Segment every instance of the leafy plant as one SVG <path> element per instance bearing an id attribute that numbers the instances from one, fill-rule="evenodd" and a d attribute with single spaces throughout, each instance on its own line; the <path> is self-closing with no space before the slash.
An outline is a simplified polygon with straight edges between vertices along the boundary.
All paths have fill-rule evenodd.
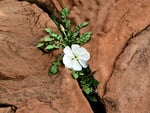
<path id="1" fill-rule="evenodd" d="M 59 69 L 59 67 L 62 63 L 61 64 L 62 60 L 62 55 L 61 54 L 57 56 L 55 61 L 52 62 L 52 64 L 49 69 L 49 75 L 54 75 L 58 73 Z"/>
<path id="2" fill-rule="evenodd" d="M 76 78 L 78 82 L 85 95 L 85 96 L 89 98 L 89 100 L 96 102 L 97 101 L 97 97 L 96 99 L 95 95 L 97 87 L 97 86 L 99 83 L 93 76 L 93 74 L 96 72 L 92 72 L 90 68 L 89 67 L 84 69 L 83 70 L 78 72 L 79 71 L 72 71 L 72 75 L 75 80 Z"/>
<path id="3" fill-rule="evenodd" d="M 69 11 L 67 8 L 64 8 L 60 13 L 60 18 L 56 18 L 55 16 L 52 16 L 52 18 L 56 25 L 60 33 L 59 34 L 52 30 L 48 28 L 45 29 L 48 35 L 42 38 L 39 43 L 36 47 L 40 48 L 42 51 L 46 52 L 50 52 L 56 49 L 63 49 L 67 46 L 70 46 L 74 44 L 82 45 L 89 41 L 91 37 L 92 33 L 90 32 L 86 32 L 82 34 L 80 34 L 80 30 L 88 25 L 88 23 L 86 22 L 84 22 L 76 26 L 74 30 L 71 30 L 71 20 L 68 19 Z M 87 98 L 96 103 L 97 99 L 95 95 L 97 86 L 99 83 L 93 76 L 94 73 L 93 73 L 89 67 L 88 67 L 86 68 L 85 68 L 80 71 L 76 71 L 72 69 L 71 68 L 73 78 L 77 80 L 80 86 L 80 87 Z M 52 63 L 52 64 L 49 69 L 49 75 L 56 75 L 59 70 L 59 66 L 63 64 L 62 62 L 63 52 L 61 52 Z"/>
<path id="4" fill-rule="evenodd" d="M 69 12 L 67 8 L 65 8 L 61 11 L 60 16 L 60 21 L 57 20 L 59 19 L 54 19 L 54 21 L 56 24 L 60 32 L 60 34 L 58 34 L 52 30 L 48 28 L 45 29 L 45 30 L 48 34 L 48 35 L 41 39 L 39 44 L 37 46 L 38 48 L 42 48 L 45 51 L 49 51 L 49 52 L 55 49 L 63 48 L 67 46 L 71 46 L 73 44 L 77 44 L 82 45 L 86 43 L 88 41 L 89 41 L 92 34 L 91 32 L 87 32 L 80 35 L 80 29 L 81 29 L 87 26 L 89 24 L 86 22 L 84 22 L 76 26 L 74 30 L 72 32 L 71 27 L 71 20 L 70 20 L 67 18 L 69 14 Z"/>

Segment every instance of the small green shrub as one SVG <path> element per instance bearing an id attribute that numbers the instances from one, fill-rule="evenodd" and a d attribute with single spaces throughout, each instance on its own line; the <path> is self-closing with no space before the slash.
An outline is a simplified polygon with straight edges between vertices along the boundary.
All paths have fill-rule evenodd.
<path id="1" fill-rule="evenodd" d="M 73 45 L 75 46 L 82 45 L 89 41 L 91 37 L 92 33 L 90 32 L 86 32 L 82 34 L 80 34 L 80 30 L 88 25 L 88 23 L 86 22 L 84 22 L 76 26 L 74 30 L 71 30 L 71 20 L 68 19 L 69 11 L 67 8 L 65 8 L 61 11 L 60 16 L 60 18 L 59 19 L 54 16 L 52 16 L 53 21 L 54 21 L 57 26 L 59 31 L 60 31 L 60 34 L 59 34 L 48 28 L 45 29 L 48 35 L 42 38 L 37 46 L 39 48 L 46 52 L 50 52 L 56 49 L 70 49 L 71 50 L 71 46 Z M 82 58 L 79 62 L 80 59 L 76 58 L 77 57 L 74 52 L 75 51 L 71 51 L 72 59 L 70 60 L 78 62 L 78 66 L 79 65 L 82 67 L 81 70 L 75 70 L 75 68 L 69 68 L 72 72 L 72 74 L 73 78 L 77 80 L 82 90 L 86 97 L 92 101 L 97 102 L 97 98 L 95 96 L 97 86 L 99 83 L 93 76 L 94 73 L 91 70 L 84 60 Z M 64 52 L 61 52 L 52 63 L 49 69 L 49 75 L 56 75 L 59 70 L 59 66 L 64 64 L 64 61 L 63 61 L 65 54 L 64 56 Z M 88 54 L 85 49 L 81 47 L 80 49 L 82 50 L 81 52 Z M 80 58 L 80 54 L 79 52 L 79 56 Z"/>

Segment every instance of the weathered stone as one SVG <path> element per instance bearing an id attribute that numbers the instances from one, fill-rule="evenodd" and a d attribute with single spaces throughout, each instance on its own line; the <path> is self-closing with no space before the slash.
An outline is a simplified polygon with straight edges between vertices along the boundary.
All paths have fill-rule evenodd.
<path id="1" fill-rule="evenodd" d="M 48 27 L 56 31 L 56 26 L 46 13 L 45 13 L 39 8 L 35 4 L 31 4 L 27 2 L 20 2 L 12 0 L 4 0 L 0 2 L 0 104 L 3 103 L 15 105 L 18 108 L 16 113 L 69 113 L 73 112 L 82 113 L 86 110 L 86 113 L 93 113 L 88 103 L 84 97 L 76 81 L 72 79 L 69 72 L 66 73 L 63 69 L 56 77 L 52 77 L 48 76 L 48 69 L 50 64 L 53 59 L 55 54 L 44 54 L 39 50 L 35 47 L 39 40 L 45 35 L 44 28 Z M 3 112 L 7 110 L 7 108 L 3 108 Z M 70 77 L 66 78 L 67 74 Z"/>
<path id="2" fill-rule="evenodd" d="M 13 113 L 10 107 L 8 108 L 0 108 L 0 113 Z"/>
<path id="3" fill-rule="evenodd" d="M 93 35 L 91 41 L 87 44 L 85 46 L 91 54 L 90 65 L 93 71 L 96 71 L 95 78 L 101 82 L 98 88 L 98 92 L 101 97 L 106 96 L 109 91 L 109 86 L 113 87 L 116 94 L 115 97 L 110 95 L 109 94 L 110 98 L 105 99 L 108 103 L 113 104 L 110 106 L 117 106 L 117 110 L 118 109 L 125 112 L 123 108 L 123 104 L 129 104 L 127 100 L 126 103 L 121 100 L 116 102 L 117 94 L 119 95 L 121 93 L 116 91 L 117 86 L 113 86 L 114 83 L 110 82 L 107 90 L 105 87 L 111 76 L 113 76 L 112 72 L 116 61 L 126 46 L 128 40 L 136 35 L 148 26 L 150 25 L 150 6 L 149 8 L 150 1 L 148 0 L 94 0 L 53 0 L 25 0 L 38 4 L 42 8 L 46 8 L 45 11 L 54 12 L 60 11 L 64 7 L 68 7 L 70 10 L 70 17 L 72 20 L 74 25 L 78 24 L 84 21 L 89 21 L 89 26 L 81 31 L 92 31 Z M 92 112 L 86 100 L 82 96 L 81 92 L 76 82 L 69 76 L 70 72 L 66 70 L 62 70 L 65 72 L 60 72 L 59 75 L 64 75 L 63 77 L 53 78 L 53 80 L 47 76 L 47 69 L 53 57 L 51 56 L 54 54 L 46 55 L 41 55 L 38 50 L 34 51 L 34 47 L 32 44 L 36 45 L 38 41 L 43 35 L 42 29 L 46 26 L 47 22 L 51 24 L 47 24 L 53 29 L 57 28 L 54 26 L 50 26 L 52 23 L 45 14 L 40 10 L 32 11 L 31 7 L 37 8 L 34 4 L 29 6 L 29 3 L 23 2 L 15 2 L 15 5 L 17 4 L 21 4 L 21 7 L 16 7 L 10 6 L 8 0 L 4 0 L 0 2 L 0 30 L 1 28 L 0 46 L 7 49 L 1 49 L 2 54 L 0 54 L 0 66 L 3 64 L 1 73 L 3 81 L 6 82 L 6 80 L 14 81 L 16 80 L 23 81 L 27 80 L 28 88 L 30 87 L 32 82 L 28 79 L 29 72 L 35 80 L 39 80 L 38 84 L 43 84 L 41 86 L 45 87 L 43 83 L 41 83 L 41 76 L 48 81 L 52 81 L 53 85 L 54 89 L 59 89 L 61 86 L 61 91 L 69 91 L 62 93 L 58 91 L 56 92 L 62 94 L 68 94 L 57 99 L 57 101 L 52 101 L 54 102 L 49 104 L 62 113 L 65 112 L 71 113 L 73 112 L 83 113 L 83 111 L 87 110 L 86 113 L 91 113 Z M 69 110 L 61 109 L 59 102 L 60 100 L 64 108 L 70 109 Z M 42 104 L 46 101 L 36 100 L 38 102 L 37 106 Z M 18 52 L 21 57 L 22 58 L 15 56 L 13 51 Z M 25 17 L 17 16 L 17 12 L 21 12 L 21 15 L 26 15 Z M 9 20 L 10 27 L 8 27 L 4 24 Z M 135 94 L 131 92 L 131 95 L 136 97 L 138 101 L 139 95 L 135 96 Z M 15 90 L 13 88 L 8 87 L 11 93 Z M 79 104 L 86 105 L 81 107 L 75 105 L 74 102 L 78 105 Z M 52 84 L 46 84 L 47 85 L 46 89 L 52 86 Z M 110 112 L 112 108 L 109 109 L 108 104 L 106 109 Z M 143 105 L 148 106 L 147 100 L 144 104 L 143 100 Z M 4 42 L 4 37 L 10 40 Z M 23 38 L 12 39 L 15 37 L 25 37 Z M 4 83 L 2 89 L 8 92 L 7 88 L 3 88 Z M 71 86 L 67 88 L 67 85 L 61 85 L 63 84 L 68 84 Z M 15 86 L 22 88 L 21 84 Z M 125 56 L 125 58 L 130 59 L 129 56 Z M 10 39 L 10 35 L 7 34 L 11 34 L 12 42 Z M 28 103 L 30 96 L 25 103 Z M 127 85 L 122 82 L 122 86 Z M 15 64 L 16 68 L 12 68 Z M 35 89 L 31 89 L 31 91 L 35 91 Z M 142 106 L 138 108 L 144 109 Z M 14 18 L 14 13 L 17 18 Z M 143 91 L 146 91 L 147 86 Z M 38 72 L 39 76 L 36 78 Z M 40 16 L 34 16 L 37 14 Z M 26 44 L 28 48 L 25 48 Z M 30 52 L 26 51 L 30 49 Z M 25 59 L 31 59 L 29 61 Z M 33 65 L 34 62 L 37 65 Z M 82 99 L 80 102 L 80 96 Z M 53 82 L 55 79 L 56 83 Z M 17 23 L 12 23 L 15 21 Z M 107 91 L 105 95 L 105 90 Z M 70 98 L 73 96 L 75 98 Z M 21 60 L 24 58 L 24 61 Z M 47 90 L 51 91 L 52 89 Z M 52 97 L 56 99 L 55 97 L 51 96 Z M 24 66 L 22 65 L 24 62 Z M 55 85 L 58 87 L 54 87 Z M 147 107 L 145 109 L 148 110 Z"/>
<path id="4" fill-rule="evenodd" d="M 105 91 L 105 87 L 111 75 L 115 61 L 116 60 L 118 56 L 124 48 L 128 40 L 133 36 L 142 30 L 147 26 L 150 24 L 150 19 L 149 21 L 150 16 L 149 11 L 150 13 L 150 6 L 149 8 L 150 1 L 148 0 L 142 0 L 144 1 L 138 0 L 134 1 L 130 0 L 107 0 L 109 1 L 103 0 L 92 0 L 87 2 L 87 0 L 73 0 L 69 2 L 62 0 L 56 0 L 57 3 L 54 3 L 54 1 L 48 0 L 44 1 L 42 0 L 38 0 L 38 3 L 43 3 L 47 4 L 44 6 L 50 6 L 50 4 L 53 4 L 53 9 L 55 13 L 56 10 L 60 11 L 63 7 L 68 7 L 70 10 L 70 17 L 72 20 L 74 25 L 78 24 L 84 21 L 88 21 L 89 22 L 89 26 L 83 30 L 81 31 L 89 31 L 89 30 L 93 32 L 93 35 L 91 41 L 87 44 L 85 45 L 90 52 L 91 52 L 91 57 L 92 55 L 90 62 L 91 68 L 96 71 L 95 78 L 99 80 L 101 83 L 98 88 L 98 92 L 101 97 L 104 95 Z M 33 0 L 28 0 L 26 1 L 30 1 L 34 2 Z M 60 6 L 60 8 L 56 7 Z"/>
<path id="5" fill-rule="evenodd" d="M 149 113 L 150 109 L 150 92 L 149 88 L 150 84 L 150 48 L 150 26 L 149 28 L 145 30 L 129 41 L 128 45 L 119 57 L 117 61 L 111 78 L 108 83 L 107 90 L 107 91 L 104 97 L 107 109 L 107 113 Z"/>

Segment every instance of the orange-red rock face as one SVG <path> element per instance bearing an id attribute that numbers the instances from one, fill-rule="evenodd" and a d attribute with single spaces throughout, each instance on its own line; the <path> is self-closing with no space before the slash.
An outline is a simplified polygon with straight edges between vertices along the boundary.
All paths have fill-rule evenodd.
<path id="1" fill-rule="evenodd" d="M 104 98 L 106 104 L 107 112 L 110 113 L 149 113 L 150 109 L 149 107 L 150 105 L 150 90 L 149 92 L 150 80 L 150 53 L 150 27 L 149 27 L 128 42 L 128 45 L 119 57 L 116 62 L 115 68 L 114 68 L 111 79 L 109 80 Z"/>
<path id="2" fill-rule="evenodd" d="M 16 113 L 74 113 L 72 112 L 83 113 L 84 111 L 87 113 L 93 113 L 89 105 L 83 95 L 76 81 L 72 79 L 69 72 L 64 69 L 56 77 L 52 77 L 48 76 L 48 68 L 50 63 L 53 59 L 53 54 L 44 54 L 39 50 L 35 47 L 41 38 L 45 35 L 44 31 L 45 27 L 49 27 L 54 30 L 56 30 L 56 26 L 48 16 L 48 15 L 39 8 L 34 4 L 32 5 L 26 2 L 20 2 L 12 0 L 4 0 L 0 2 L 0 104 L 3 103 L 15 105 L 19 109 L 17 109 Z M 13 112 L 9 107 L 7 108 L 0 108 L 1 113 L 8 113 Z"/>
<path id="3" fill-rule="evenodd" d="M 89 26 L 82 31 L 92 31 L 93 35 L 91 41 L 84 46 L 91 52 L 91 58 L 89 63 L 93 71 L 96 71 L 95 78 L 101 82 L 98 88 L 98 92 L 101 97 L 103 97 L 106 103 L 107 113 L 149 113 L 149 93 L 148 89 L 149 83 L 149 72 L 150 68 L 148 44 L 149 40 L 148 35 L 149 31 L 145 31 L 142 36 L 138 36 L 141 31 L 150 25 L 150 0 L 82 0 L 53 0 L 55 1 L 47 0 L 39 0 L 35 1 L 31 0 L 25 0 L 35 2 L 45 7 L 50 11 L 54 12 L 59 11 L 64 7 L 68 7 L 70 10 L 70 17 L 75 25 L 85 21 L 89 21 Z M 45 98 L 53 98 L 57 100 L 49 104 L 47 104 L 52 106 L 51 112 L 58 113 L 54 110 L 57 109 L 61 113 L 71 113 L 75 112 L 80 113 L 87 109 L 86 113 L 92 113 L 92 112 L 87 102 L 83 96 L 77 84 L 70 76 L 69 71 L 65 70 L 59 73 L 59 77 L 55 80 L 58 87 L 55 87 L 57 94 L 56 95 L 60 93 L 59 88 L 65 96 L 62 98 L 58 96 L 58 98 L 48 93 L 53 90 L 48 87 L 54 87 L 55 85 L 53 82 L 52 78 L 48 77 L 46 71 L 52 59 L 52 53 L 50 56 L 46 55 L 41 55 L 41 52 L 34 48 L 39 39 L 45 34 L 41 31 L 47 26 L 48 26 L 55 30 L 56 28 L 46 14 L 34 5 L 31 5 L 27 3 L 17 2 L 6 2 L 12 0 L 4 0 L 0 2 L 0 51 L 0 69 L 1 79 L 10 79 L 6 85 L 6 80 L 1 80 L 0 85 L 4 91 L 0 94 L 13 95 L 15 96 L 6 96 L 13 99 L 18 94 L 21 98 L 11 101 L 4 96 L 3 100 L 7 102 L 13 102 L 24 109 L 24 103 L 30 103 L 28 102 L 32 97 L 38 99 L 37 103 L 44 106 L 45 100 L 53 101 Z M 22 81 L 20 86 L 15 80 L 17 80 Z M 26 94 L 32 95 L 36 93 L 36 96 L 25 96 Z M 45 93 L 37 93 L 37 90 L 40 90 Z M 16 95 L 15 91 L 17 85 L 18 91 Z M 40 85 L 43 88 L 46 90 L 41 90 Z M 21 95 L 23 90 L 25 95 Z M 85 105 L 81 107 L 75 105 Z M 142 47 L 145 51 L 141 52 Z M 147 62 L 147 65 L 142 63 Z M 26 85 L 26 90 L 23 89 Z M 18 7 L 13 8 L 14 5 Z M 127 45 L 129 41 L 129 48 Z M 134 51 L 141 51 L 138 53 Z M 52 82 L 51 85 L 48 81 Z M 45 99 L 39 99 L 40 97 Z M 24 101 L 18 101 L 22 99 Z M 110 105 L 111 101 L 113 105 Z M 133 38 L 130 42 L 129 40 Z M 36 85 L 34 86 L 34 81 Z M 132 54 L 135 53 L 135 56 Z M 125 70 L 123 70 L 125 66 Z"/>

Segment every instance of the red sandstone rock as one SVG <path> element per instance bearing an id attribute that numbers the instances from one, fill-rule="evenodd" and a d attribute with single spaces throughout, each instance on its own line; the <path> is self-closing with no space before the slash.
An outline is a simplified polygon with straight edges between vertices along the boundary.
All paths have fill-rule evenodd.
<path id="1" fill-rule="evenodd" d="M 45 3 L 47 6 L 51 4 L 50 3 L 54 5 L 54 8 L 59 10 L 64 7 L 68 7 L 70 10 L 70 17 L 73 21 L 74 24 L 78 24 L 84 21 L 88 21 L 89 22 L 89 26 L 83 30 L 85 31 L 89 30 L 93 32 L 93 36 L 91 41 L 87 44 L 85 45 L 91 53 L 92 57 L 91 58 L 90 64 L 93 70 L 96 70 L 97 72 L 95 76 L 101 83 L 98 89 L 99 95 L 102 96 L 104 95 L 105 86 L 111 75 L 114 64 L 118 56 L 124 48 L 128 40 L 137 33 L 144 29 L 144 28 L 150 24 L 150 19 L 149 21 L 150 16 L 149 11 L 150 13 L 150 6 L 149 8 L 150 1 L 148 0 L 142 0 L 144 1 L 138 0 L 134 1 L 130 0 L 107 0 L 109 1 L 101 0 L 92 0 L 87 2 L 86 0 L 73 0 L 69 3 L 70 2 L 60 0 L 56 3 L 52 3 L 52 1 L 48 0 L 46 0 Z M 59 4 L 62 8 L 57 8 Z M 37 1 L 42 2 L 42 0 Z M 31 1 L 33 0 L 29 0 L 27 1 Z M 94 63 L 97 62 L 99 63 Z"/>
<path id="2" fill-rule="evenodd" d="M 126 107 L 130 110 L 125 112 L 124 105 L 128 104 L 127 98 L 116 101 L 118 97 L 117 96 L 121 94 L 117 89 L 115 82 L 119 79 L 121 81 L 125 81 L 124 78 L 113 78 L 114 73 L 113 71 L 115 62 L 120 54 L 124 49 L 128 41 L 129 40 L 143 30 L 146 26 L 150 25 L 150 6 L 149 8 L 150 1 L 148 0 L 102 0 L 70 0 L 72 1 L 64 0 L 57 0 L 53 1 L 49 0 L 25 0 L 35 2 L 38 4 L 42 4 L 42 6 L 47 7 L 48 10 L 52 12 L 60 11 L 64 7 L 68 7 L 70 10 L 70 17 L 73 21 L 74 25 L 78 24 L 84 21 L 89 21 L 89 26 L 82 31 L 91 30 L 93 34 L 91 41 L 87 44 L 85 46 L 91 53 L 90 65 L 92 70 L 96 71 L 95 78 L 101 82 L 98 88 L 98 92 L 101 97 L 109 97 L 116 102 L 114 105 L 118 104 L 117 105 L 117 110 L 113 111 L 108 103 L 109 99 L 106 104 L 107 106 L 107 111 L 111 113 L 113 112 L 116 113 L 129 113 L 135 106 L 130 105 L 135 103 L 133 101 Z M 75 81 L 70 78 L 70 73 L 65 71 L 66 75 L 63 79 L 58 77 L 60 83 L 57 85 L 62 87 L 62 91 L 66 91 L 69 87 L 69 92 L 64 92 L 69 95 L 62 97 L 64 98 L 68 96 L 71 103 L 60 98 L 53 102 L 52 104 L 56 109 L 60 108 L 60 104 L 56 104 L 60 101 L 63 103 L 65 101 L 65 105 L 70 105 L 68 112 L 72 113 L 74 110 L 79 113 L 83 113 L 85 107 L 84 107 L 80 108 L 76 106 L 78 108 L 74 108 L 74 103 L 86 103 L 86 105 L 84 106 L 88 106 L 87 112 L 92 112 L 83 97 Z M 30 12 L 26 8 L 29 5 L 25 5 L 26 11 L 22 10 L 23 14 L 29 15 L 26 23 L 31 23 L 30 27 L 33 29 L 28 31 L 29 27 L 26 27 L 26 30 L 20 30 L 20 27 L 15 26 L 17 22 L 13 24 L 13 27 L 8 27 L 2 24 L 0 28 L 2 28 L 6 33 L 2 34 L 4 38 L 9 36 L 5 35 L 9 30 L 15 29 L 16 31 L 12 32 L 17 36 L 22 36 L 22 34 L 26 34 L 25 37 L 30 37 L 31 34 L 35 37 L 41 38 L 43 35 L 42 29 L 46 26 L 42 22 L 42 28 L 41 23 L 35 24 L 38 17 L 34 19 L 33 15 L 38 13 L 27 13 Z M 39 55 L 38 49 L 35 53 L 37 56 L 33 56 L 31 60 L 34 62 L 32 59 L 42 59 L 36 65 L 42 64 L 38 67 L 33 65 L 32 67 L 33 71 L 28 68 L 28 61 L 25 64 L 26 69 L 14 68 L 14 70 L 2 72 L 6 75 L 10 78 L 16 78 L 15 74 L 11 75 L 11 71 L 17 73 L 23 73 L 25 79 L 28 74 L 28 72 L 34 75 L 38 71 L 33 69 L 39 68 L 40 72 L 44 70 L 46 79 L 46 71 L 49 64 L 47 60 L 51 61 L 51 57 Z M 138 106 L 141 110 L 145 109 L 144 113 L 145 112 L 149 111 L 149 102 L 140 101 L 138 99 L 142 97 L 138 95 L 143 95 L 143 92 L 139 94 L 131 92 L 130 99 L 133 98 L 137 99 L 136 103 L 141 104 L 140 102 L 142 102 L 143 106 Z M 34 51 L 30 53 L 24 54 L 24 50 L 22 49 L 20 54 L 30 59 L 29 55 L 33 55 Z M 9 50 L 4 41 L 0 41 L 0 45 L 2 42 L 4 49 Z M 123 85 L 129 85 L 122 82 L 119 82 L 120 87 L 123 87 L 121 91 L 125 90 Z M 18 42 L 15 42 L 14 47 L 12 50 L 16 51 L 18 46 Z M 4 50 L 3 55 L 10 56 L 11 53 Z M 4 70 L 15 66 L 8 63 L 5 64 L 9 64 L 7 68 L 5 65 Z M 1 17 L 7 17 L 7 13 L 0 12 Z M 29 43 L 36 43 L 38 42 L 36 38 L 33 38 L 34 40 Z M 63 88 L 65 83 L 73 86 Z M 148 87 L 142 86 L 146 89 L 140 89 L 140 91 L 147 91 Z M 79 101 L 80 97 L 76 95 L 76 91 L 77 91 L 83 100 Z M 47 17 L 40 17 L 40 23 Z M 16 61 L 21 64 L 18 67 L 22 66 L 22 60 L 18 60 Z M 126 54 L 125 57 L 127 60 L 130 55 Z M 21 46 L 24 44 L 24 40 L 18 40 L 22 42 Z M 9 60 L 17 66 L 15 63 L 15 60 Z M 106 90 L 105 88 L 109 81 L 109 78 L 110 82 Z M 5 18 L 0 19 L 4 24 Z M 5 9 L 4 7 L 0 7 L 0 11 Z M 130 78 L 128 78 L 126 83 L 130 82 Z M 130 113 L 136 113 L 140 109 L 136 109 L 138 110 Z M 15 16 L 8 16 L 12 19 Z M 147 76 L 146 77 L 146 73 L 143 79 L 145 80 Z M 137 88 L 134 85 L 130 88 Z M 72 81 L 68 84 L 68 79 Z M 67 112 L 67 110 L 65 110 L 60 113 Z M 9 58 L 5 57 L 7 58 L 2 60 L 4 61 Z M 136 76 L 134 79 L 139 80 Z M 2 3 L 7 0 L 0 1 Z M 59 75 L 63 75 L 62 71 Z M 35 5 L 30 6 L 35 8 Z M 31 17 L 34 20 L 30 21 Z M 134 64 L 133 67 L 139 64 Z M 72 89 L 77 89 L 73 92 Z M 11 12 L 12 8 L 11 10 L 6 9 Z M 25 25 L 23 23 L 19 25 Z M 144 100 L 149 98 L 148 96 Z M 48 21 L 50 20 L 46 20 L 45 23 Z M 41 76 L 40 73 L 38 78 Z M 25 22 L 24 20 L 20 22 Z M 105 95 L 105 90 L 107 91 Z M 70 98 L 73 96 L 75 98 Z M 38 104 L 43 104 L 42 102 Z M 26 73 L 24 70 L 27 70 Z M 111 90 L 114 89 L 114 92 Z M 42 67 L 45 69 L 41 69 Z M 52 81 L 50 77 L 49 79 Z M 64 85 L 60 85 L 61 83 Z M 67 102 L 70 104 L 66 104 Z M 111 75 L 112 77 L 110 80 Z M 147 84 L 148 82 L 144 83 Z M 13 91 L 14 89 L 10 90 Z M 13 9 L 16 10 L 16 8 Z M 73 93 L 69 94 L 71 92 Z"/>
<path id="3" fill-rule="evenodd" d="M 150 19 L 149 21 L 150 16 L 149 11 L 150 13 L 150 6 L 149 8 L 150 1 L 148 0 L 142 0 L 144 1 L 138 0 L 134 1 L 130 0 L 112 0 L 104 1 L 106 0 L 101 0 L 95 1 L 97 0 L 88 1 L 88 2 L 84 0 L 77 0 L 72 4 L 70 4 L 70 18 L 73 20 L 74 24 L 78 24 L 84 21 L 88 21 L 89 22 L 89 26 L 85 29 L 83 30 L 89 30 L 93 32 L 93 36 L 91 40 L 88 44 L 85 45 L 91 53 L 92 58 L 91 56 L 90 64 L 93 70 L 96 70 L 95 78 L 99 80 L 100 84 L 98 88 L 98 92 L 100 96 L 103 96 L 107 90 L 105 87 L 110 78 L 111 77 L 115 62 L 120 54 L 124 49 L 129 39 L 136 35 L 146 27 L 150 24 Z M 145 109 L 145 111 L 149 111 L 148 105 L 149 106 L 148 102 L 143 102 L 143 106 L 140 106 L 140 109 Z M 125 105 L 129 103 L 127 100 L 125 104 L 123 98 L 120 102 L 124 103 Z M 122 111 L 114 111 L 116 112 L 120 112 L 124 113 L 128 111 L 120 110 Z M 128 107 L 129 111 L 129 112 L 135 107 L 131 106 L 131 107 L 132 108 Z M 122 103 L 120 106 L 119 104 L 120 109 L 125 106 Z M 118 82 L 121 83 L 120 85 L 124 86 L 124 82 Z M 114 84 L 110 84 L 111 87 L 118 88 L 112 85 Z M 132 93 L 131 92 L 132 97 L 136 95 L 136 94 Z M 116 88 L 114 93 L 118 93 Z M 118 98 L 112 96 L 112 99 Z M 138 101 L 137 101 L 139 105 L 141 101 Z M 107 106 L 107 110 L 111 111 Z M 135 109 L 134 113 L 138 112 L 138 110 L 136 111 Z M 146 87 L 145 90 L 146 92 L 148 87 Z M 136 96 L 137 100 L 138 100 L 138 96 Z M 61 0 L 59 3 L 61 4 Z M 141 95 L 143 95 L 142 92 Z M 148 92 L 147 95 L 149 95 Z M 131 105 L 130 103 L 129 106 Z"/>
<path id="4" fill-rule="evenodd" d="M 11 113 L 11 111 L 12 111 L 10 107 L 6 108 L 0 108 L 0 113 Z"/>
<path id="5" fill-rule="evenodd" d="M 111 78 L 108 83 L 107 89 L 104 98 L 106 105 L 107 109 L 107 113 L 149 113 L 150 111 L 150 92 L 149 88 L 150 84 L 150 48 L 150 26 L 149 28 L 145 30 L 137 36 L 132 39 L 128 42 L 128 45 L 119 57 L 117 61 Z"/>
<path id="6" fill-rule="evenodd" d="M 3 103 L 11 104 L 17 106 L 18 108 L 16 113 L 76 113 L 83 113 L 84 111 L 87 113 L 93 113 L 89 105 L 82 94 L 80 89 L 75 80 L 73 80 L 68 72 L 66 73 L 63 69 L 57 76 L 53 77 L 48 76 L 48 68 L 50 63 L 53 59 L 53 54 L 44 54 L 39 50 L 35 47 L 41 38 L 45 35 L 44 28 L 49 27 L 54 30 L 56 30 L 56 26 L 48 16 L 48 15 L 39 8 L 34 4 L 32 4 L 25 2 L 20 2 L 12 0 L 4 0 L 0 2 L 0 104 Z M 8 108 L 0 109 L 1 110 L 6 111 Z M 67 78 L 65 77 L 70 76 Z"/>

